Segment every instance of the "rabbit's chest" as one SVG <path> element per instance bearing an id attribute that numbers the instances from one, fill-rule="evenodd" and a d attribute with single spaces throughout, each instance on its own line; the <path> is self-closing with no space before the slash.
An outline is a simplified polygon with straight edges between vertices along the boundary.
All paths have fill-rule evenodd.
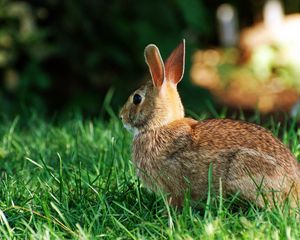
<path id="1" fill-rule="evenodd" d="M 182 170 L 179 162 L 168 153 L 165 148 L 159 146 L 148 143 L 147 148 L 140 148 L 138 143 L 133 145 L 133 162 L 135 165 L 138 177 L 142 180 L 147 187 L 154 191 L 160 189 L 166 192 L 177 192 L 183 188 L 182 174 Z"/>

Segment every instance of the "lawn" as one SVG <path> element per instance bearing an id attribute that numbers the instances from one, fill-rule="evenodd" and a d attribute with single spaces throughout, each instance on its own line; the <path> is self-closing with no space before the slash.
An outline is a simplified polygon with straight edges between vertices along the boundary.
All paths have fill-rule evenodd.
<path id="1" fill-rule="evenodd" d="M 73 114 L 63 118 L 46 119 L 34 114 L 24 117 L 8 118 L 2 117 L 0 121 L 0 159 L 1 163 L 0 210 L 0 239 L 60 239 L 64 238 L 89 239 L 224 239 L 300 239 L 300 228 L 299 211 L 287 207 L 270 210 L 262 210 L 250 205 L 245 208 L 232 207 L 232 199 L 224 199 L 211 196 L 197 209 L 190 207 L 187 199 L 185 207 L 181 210 L 167 207 L 164 195 L 157 196 L 147 191 L 137 178 L 131 160 L 131 135 L 125 131 L 119 121 L 111 112 L 110 120 L 103 120 L 99 117 L 91 120 L 82 118 L 80 114 Z M 299 142 L 300 133 L 292 120 L 279 124 L 271 118 L 263 123 L 266 128 L 270 129 L 284 141 L 298 157 L 300 153 Z M 258 114 L 248 118 L 250 122 L 262 123 Z M 214 113 L 200 115 L 200 119 L 209 116 L 224 117 L 225 113 L 219 114 Z M 244 118 L 241 113 L 236 118 Z"/>

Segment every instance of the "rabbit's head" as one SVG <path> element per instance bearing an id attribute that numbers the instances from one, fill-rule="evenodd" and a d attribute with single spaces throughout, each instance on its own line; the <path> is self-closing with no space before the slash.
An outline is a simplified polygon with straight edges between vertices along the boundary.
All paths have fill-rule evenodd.
<path id="1" fill-rule="evenodd" d="M 135 134 L 142 130 L 156 128 L 182 118 L 184 117 L 184 110 L 177 89 L 177 85 L 183 77 L 184 69 L 185 47 L 184 39 L 175 50 L 171 54 L 164 64 L 161 57 L 159 50 L 155 45 L 151 44 L 146 47 L 144 53 L 146 62 L 149 68 L 151 76 L 151 80 L 149 80 L 137 90 L 133 92 L 121 110 L 120 115 L 124 125 L 128 129 L 133 130 Z"/>

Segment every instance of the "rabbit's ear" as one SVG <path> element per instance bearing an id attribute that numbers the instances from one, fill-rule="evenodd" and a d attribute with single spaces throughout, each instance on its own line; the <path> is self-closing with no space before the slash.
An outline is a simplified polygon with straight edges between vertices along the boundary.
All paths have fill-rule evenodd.
<path id="1" fill-rule="evenodd" d="M 165 73 L 164 64 L 161 57 L 159 50 L 154 44 L 148 44 L 150 45 L 146 46 L 144 53 L 146 62 L 149 68 L 152 78 L 154 86 L 158 88 L 162 86 L 165 77 Z"/>
<path id="2" fill-rule="evenodd" d="M 178 46 L 171 54 L 167 60 L 165 64 L 166 80 L 176 84 L 181 81 L 182 78 L 184 73 L 185 61 L 185 40 L 183 39 L 181 43 Z"/>

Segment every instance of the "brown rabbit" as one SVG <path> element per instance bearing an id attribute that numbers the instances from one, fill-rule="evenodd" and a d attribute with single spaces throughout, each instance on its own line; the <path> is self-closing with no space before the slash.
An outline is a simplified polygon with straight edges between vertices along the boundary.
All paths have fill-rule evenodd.
<path id="1" fill-rule="evenodd" d="M 291 152 L 269 131 L 259 126 L 250 123 L 225 119 L 216 119 L 200 121 L 184 117 L 184 110 L 177 89 L 177 85 L 183 77 L 185 52 L 185 42 L 183 41 L 172 53 L 164 64 L 161 58 L 158 48 L 152 43 L 145 48 L 145 58 L 150 70 L 152 81 L 147 82 L 133 93 L 121 110 L 120 115 L 125 127 L 133 130 L 134 134 L 133 147 L 133 161 L 137 169 L 138 175 L 146 185 L 153 190 L 167 192 L 171 205 L 182 206 L 185 191 L 189 190 L 193 200 L 203 199 L 207 196 L 208 186 L 208 175 L 209 167 L 212 166 L 212 189 L 218 194 L 221 182 L 223 195 L 239 193 L 241 198 L 248 200 L 260 206 L 264 206 L 266 198 L 273 205 L 273 199 L 280 203 L 289 196 L 294 207 L 300 198 L 300 166 Z"/>

